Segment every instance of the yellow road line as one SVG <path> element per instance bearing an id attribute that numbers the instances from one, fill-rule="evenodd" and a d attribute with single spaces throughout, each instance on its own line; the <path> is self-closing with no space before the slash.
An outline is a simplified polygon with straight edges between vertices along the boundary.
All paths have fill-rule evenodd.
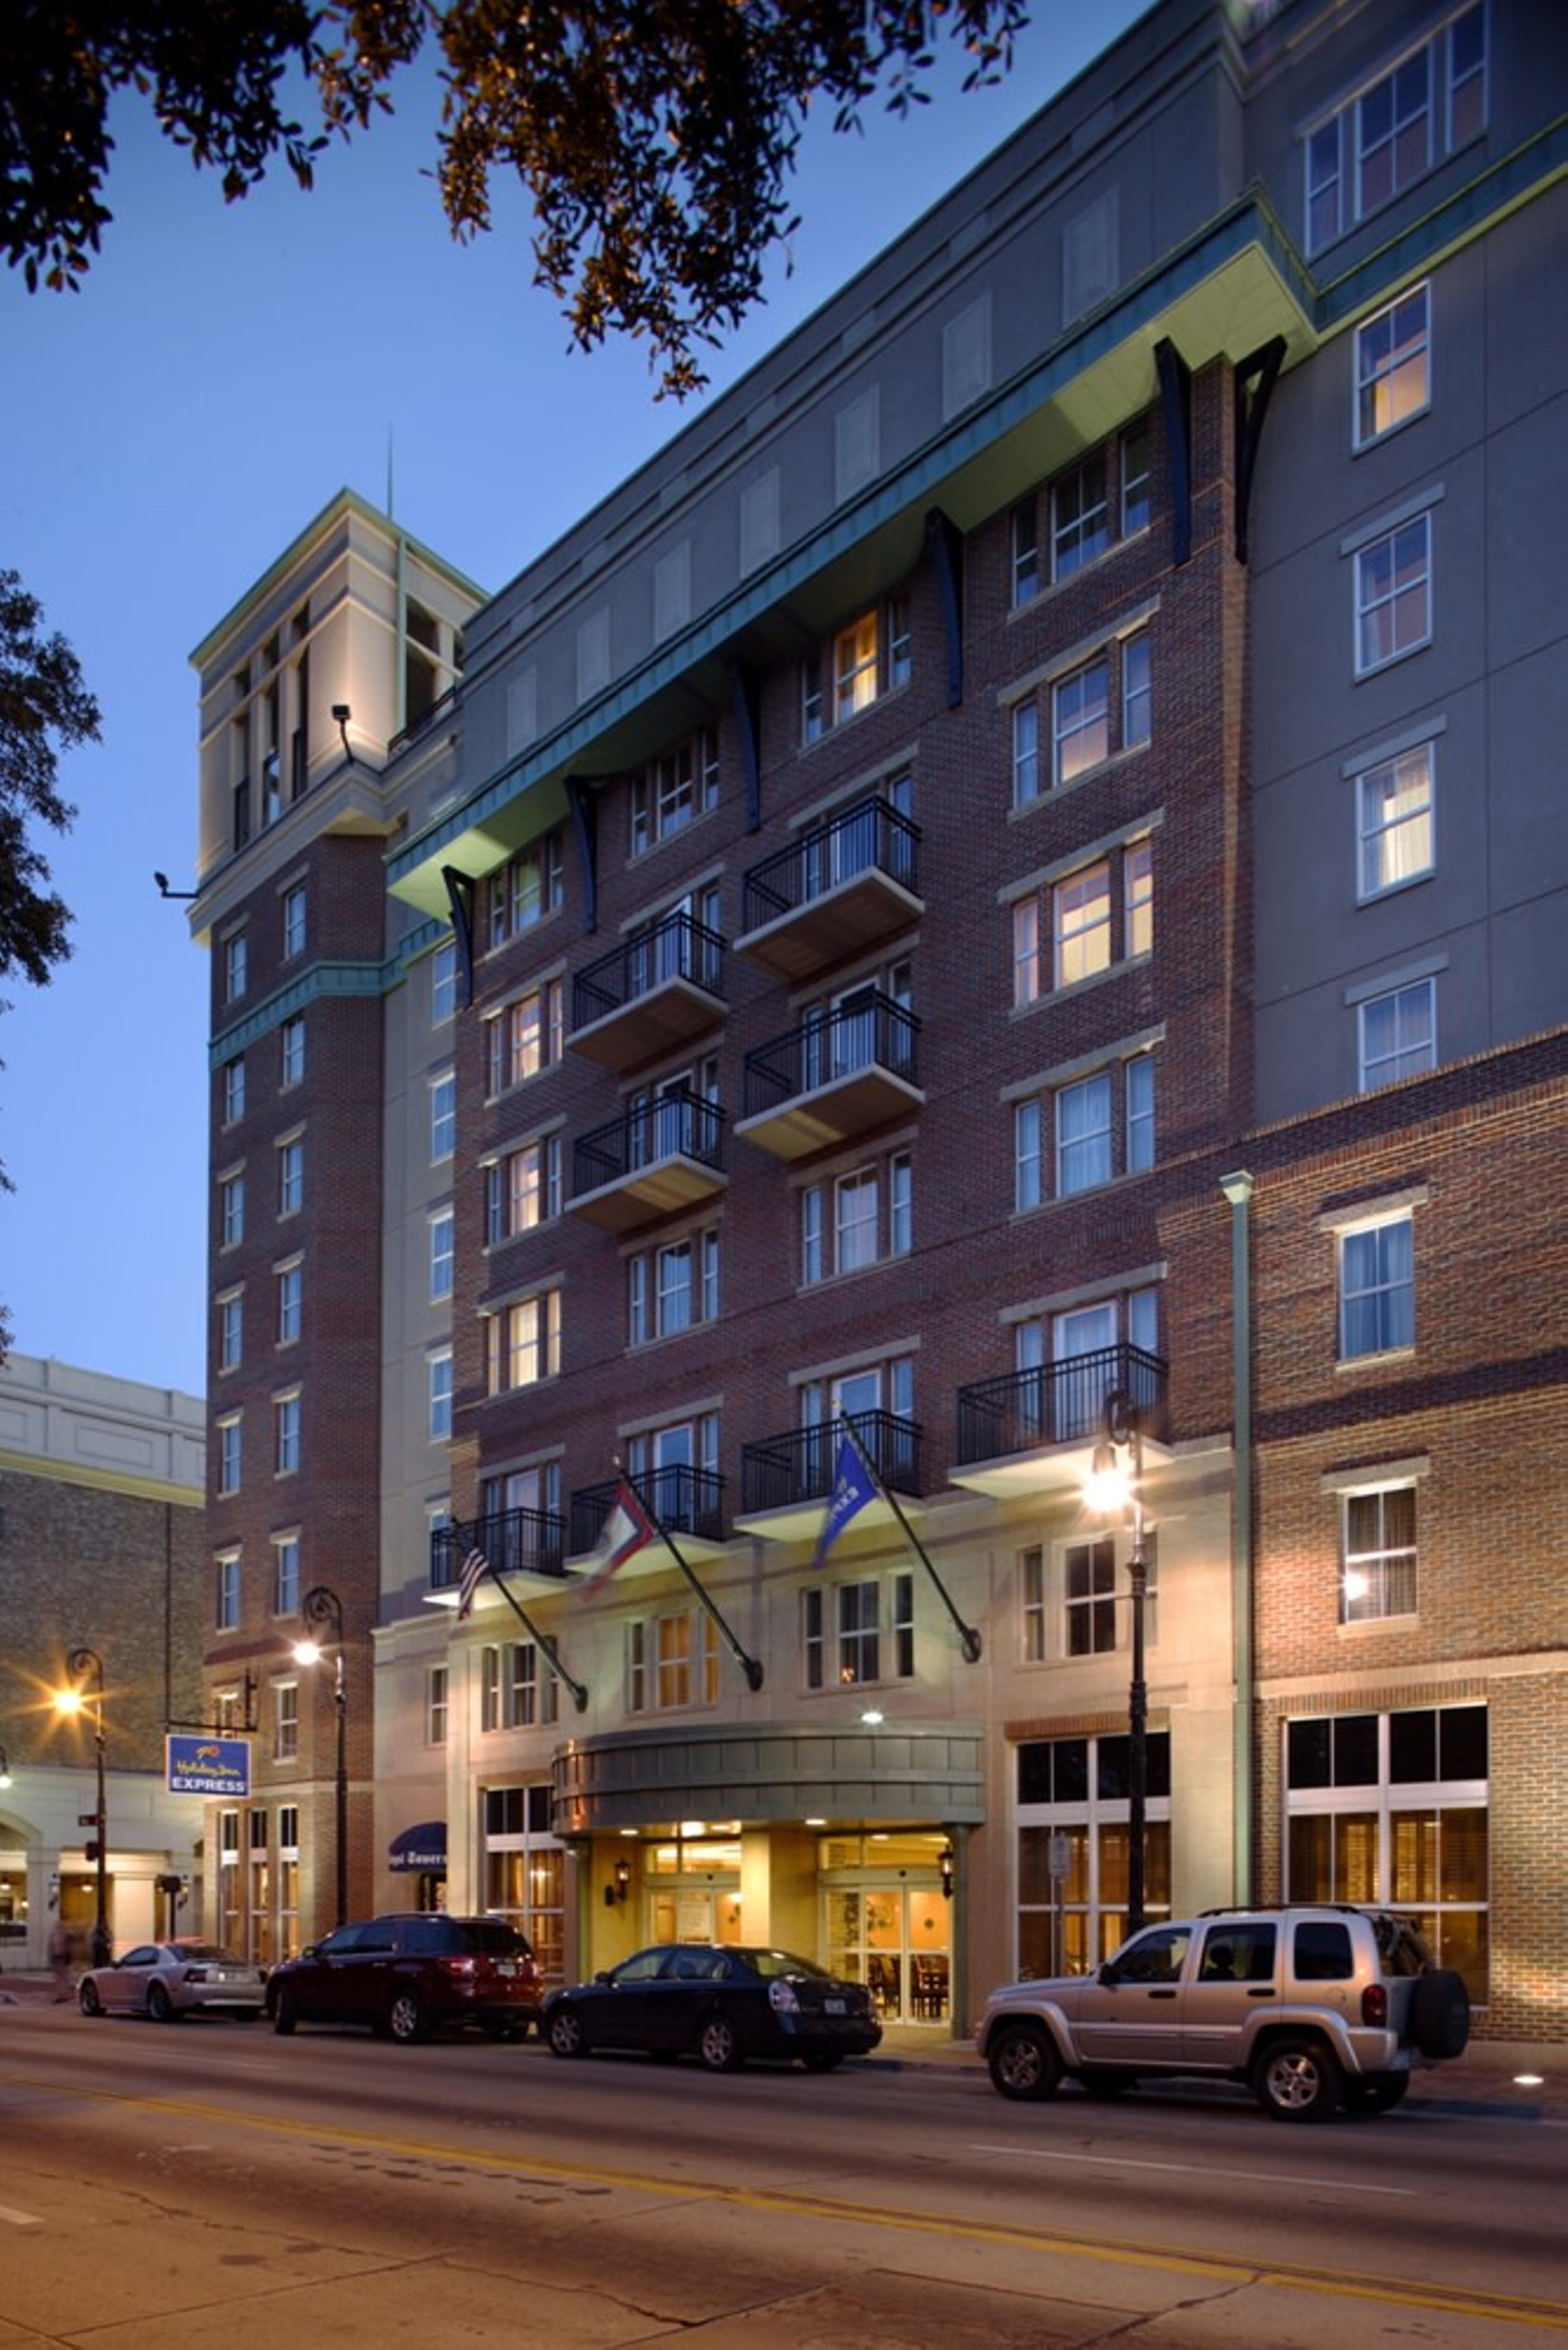
<path id="1" fill-rule="evenodd" d="M 719 2182 L 659 2180 L 634 2171 L 535 2155 L 516 2156 L 321 2122 L 306 2122 L 180 2098 L 148 2095 L 0 2073 L 0 2085 L 46 2091 L 57 2097 L 260 2131 L 275 2137 L 343 2145 L 397 2158 L 459 2166 L 514 2177 L 535 2177 L 689 2201 L 709 2201 L 751 2211 L 993 2245 L 1231 2284 L 1243 2283 L 1568 2332 L 1568 2304 L 1394 2278 L 1385 2279 L 1158 2247 L 1131 2247 L 1003 2223 L 961 2220 L 789 2190 L 752 2189 Z"/>

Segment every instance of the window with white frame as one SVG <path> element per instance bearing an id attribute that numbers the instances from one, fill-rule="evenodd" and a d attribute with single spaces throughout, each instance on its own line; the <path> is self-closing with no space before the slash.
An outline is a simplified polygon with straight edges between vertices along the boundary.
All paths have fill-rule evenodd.
<path id="1" fill-rule="evenodd" d="M 709 1229 L 631 1254 L 627 1261 L 628 1319 L 628 1343 L 635 1346 L 675 1335 L 717 1318 L 719 1308 L 719 1234 Z"/>
<path id="2" fill-rule="evenodd" d="M 238 1245 L 244 1237 L 244 1214 L 245 1187 L 244 1172 L 235 1172 L 222 1179 L 219 1185 L 221 1244 L 224 1249 Z"/>
<path id="3" fill-rule="evenodd" d="M 491 1247 L 534 1230 L 561 1215 L 563 1197 L 563 1152 L 559 1134 L 533 1138 L 486 1167 L 486 1242 Z"/>
<path id="4" fill-rule="evenodd" d="M 1116 1564 L 1115 1541 L 1108 1535 L 1065 1545 L 1063 1558 L 1064 1627 L 1064 1653 L 1070 1658 L 1113 1652 L 1116 1647 Z"/>
<path id="5" fill-rule="evenodd" d="M 218 1366 L 221 1372 L 232 1371 L 239 1367 L 243 1357 L 243 1294 L 235 1291 L 220 1297 L 218 1301 Z"/>
<path id="6" fill-rule="evenodd" d="M 274 1534 L 272 1540 L 273 1560 L 273 1613 L 276 1616 L 292 1616 L 298 1612 L 300 1598 L 300 1541 L 297 1530 Z"/>
<path id="7" fill-rule="evenodd" d="M 1151 952 L 1153 941 L 1153 855 L 1151 839 L 1147 835 L 1067 873 L 1048 876 L 1026 896 L 1014 899 L 1012 910 L 1013 1005 L 1020 1008 L 1094 978 L 1133 957 Z"/>
<path id="8" fill-rule="evenodd" d="M 1409 1347 L 1415 1339 L 1413 1216 L 1405 1210 L 1376 1222 L 1338 1232 L 1339 1355 L 1344 1361 Z"/>
<path id="9" fill-rule="evenodd" d="M 1417 1488 L 1411 1482 L 1341 1494 L 1340 1622 L 1349 1625 L 1417 1614 Z"/>
<path id="10" fill-rule="evenodd" d="M 1485 0 L 1473 0 L 1378 73 L 1328 116 L 1308 128 L 1304 140 L 1306 244 L 1314 255 L 1401 194 L 1486 128 L 1488 110 Z"/>
<path id="11" fill-rule="evenodd" d="M 630 1713 L 682 1710 L 716 1702 L 720 1690 L 720 1655 L 717 1628 L 703 1609 L 676 1611 L 630 1622 L 626 1627 L 626 1710 Z"/>
<path id="12" fill-rule="evenodd" d="M 487 1392 L 493 1396 L 531 1387 L 560 1373 L 561 1291 L 556 1287 L 549 1287 L 491 1311 L 486 1317 Z"/>
<path id="13" fill-rule="evenodd" d="M 1147 1050 L 1119 1058 L 1103 1067 L 1044 1087 L 1014 1104 L 1014 1206 L 1021 1212 L 1099 1187 L 1122 1175 L 1147 1171 L 1156 1159 L 1155 1066 L 1153 1053 Z"/>
<path id="14" fill-rule="evenodd" d="M 230 937 L 223 944 L 224 998 L 226 1002 L 233 1003 L 244 995 L 247 987 L 248 966 L 247 942 L 245 935 L 242 932 Z"/>
<path id="15" fill-rule="evenodd" d="M 1045 492 L 1033 494 L 1014 507 L 1010 517 L 1010 564 L 1012 600 L 1015 608 L 1032 603 L 1050 580 L 1063 581 L 1115 546 L 1146 529 L 1150 518 L 1150 426 L 1147 416 L 1057 475 Z"/>
<path id="16" fill-rule="evenodd" d="M 481 1729 L 486 1731 L 547 1725 L 558 1720 L 558 1683 L 537 1644 L 530 1639 L 484 1648 L 481 1659 Z"/>
<path id="17" fill-rule="evenodd" d="M 297 1758 L 299 1719 L 297 1681 L 279 1681 L 273 1685 L 274 1711 L 273 1758 L 276 1761 L 290 1761 Z"/>
<path id="18" fill-rule="evenodd" d="M 448 1735 L 450 1696 L 449 1667 L 443 1664 L 427 1667 L 425 1689 L 425 1742 L 431 1746 L 445 1746 Z"/>
<path id="19" fill-rule="evenodd" d="M 453 1018 L 456 1007 L 457 956 L 455 941 L 449 936 L 437 944 L 430 958 L 431 1024 L 432 1027 L 441 1026 Z"/>
<path id="20" fill-rule="evenodd" d="M 241 1490 L 243 1436 L 242 1415 L 236 1413 L 222 1417 L 218 1423 L 218 1493 L 229 1497 Z"/>
<path id="21" fill-rule="evenodd" d="M 447 1070 L 439 1073 L 431 1080 L 429 1089 L 430 1126 L 430 1157 L 432 1164 L 448 1160 L 454 1155 L 456 1136 L 456 1079 L 453 1072 Z"/>
<path id="22" fill-rule="evenodd" d="M 1021 1647 L 1023 1660 L 1029 1663 L 1044 1662 L 1048 1655 L 1046 1610 L 1045 1555 L 1041 1544 L 1026 1546 L 1018 1555 Z"/>
<path id="23" fill-rule="evenodd" d="M 306 1026 L 304 1015 L 296 1015 L 284 1020 L 279 1028 L 279 1079 L 281 1087 L 286 1089 L 302 1082 L 306 1072 Z"/>
<path id="24" fill-rule="evenodd" d="M 815 1582 L 803 1593 L 803 1679 L 806 1690 L 857 1686 L 913 1677 L 915 1670 L 914 1579 L 912 1574 L 901 1570 L 892 1575 L 847 1578 L 826 1588 Z"/>
<path id="25" fill-rule="evenodd" d="M 282 955 L 285 960 L 299 956 L 305 950 L 306 940 L 306 890 L 304 883 L 297 883 L 284 890 L 281 906 Z"/>
<path id="26" fill-rule="evenodd" d="M 900 1150 L 867 1165 L 803 1186 L 800 1192 L 801 1278 L 805 1285 L 868 1267 L 908 1253 L 912 1245 L 912 1157 Z"/>
<path id="27" fill-rule="evenodd" d="M 1159 1354 L 1159 1292 L 1153 1284 L 1141 1284 L 1087 1303 L 1027 1315 L 1013 1325 L 1014 1369 L 1021 1373 L 1040 1373 L 1039 1381 L 1020 1382 L 1020 1412 L 1032 1441 L 1039 1442 L 1077 1441 L 1100 1432 L 1107 1387 L 1121 1384 L 1125 1373 L 1116 1349 L 1124 1343 L 1158 1364 Z"/>
<path id="28" fill-rule="evenodd" d="M 437 1349 L 427 1359 L 427 1409 L 429 1440 L 432 1442 L 449 1441 L 452 1434 L 453 1367 L 451 1349 Z"/>
<path id="29" fill-rule="evenodd" d="M 238 1629 L 241 1620 L 241 1555 L 238 1549 L 219 1554 L 214 1560 L 214 1627 L 219 1632 Z"/>
<path id="30" fill-rule="evenodd" d="M 1152 1053 L 1146 1053 L 1128 1060 L 1125 1065 L 1126 1169 L 1128 1173 L 1147 1171 L 1155 1165 L 1155 1067 Z"/>
<path id="31" fill-rule="evenodd" d="M 564 902 L 564 841 L 558 827 L 523 849 L 489 878 L 485 886 L 485 938 L 492 951 L 527 932 Z"/>
<path id="32" fill-rule="evenodd" d="M 909 598 L 900 595 L 862 615 L 836 632 L 825 646 L 806 655 L 802 666 L 802 740 L 810 743 L 861 712 L 888 692 L 908 682 L 912 671 L 912 642 Z"/>
<path id="33" fill-rule="evenodd" d="M 708 1411 L 676 1418 L 630 1433 L 626 1441 L 626 1466 L 631 1479 L 653 1502 L 660 1522 L 676 1532 L 695 1531 L 706 1510 L 717 1478 L 720 1441 L 720 1419 L 717 1412 Z"/>
<path id="34" fill-rule="evenodd" d="M 280 1476 L 296 1473 L 300 1465 L 302 1422 L 302 1400 L 298 1390 L 274 1399 L 275 1455 L 275 1473 Z"/>
<path id="35" fill-rule="evenodd" d="M 1430 288 L 1423 282 L 1376 311 L 1356 329 L 1355 339 L 1355 444 L 1363 449 L 1427 411 L 1430 403 Z"/>
<path id="36" fill-rule="evenodd" d="M 1460 1970 L 1476 2002 L 1487 2000 L 1490 1960 L 1490 1779 L 1488 1710 L 1481 1705 L 1458 1704 L 1375 1713 L 1311 1712 L 1288 1721 L 1285 1740 L 1286 1880 L 1282 1898 L 1293 1903 L 1345 1902 L 1396 1908 L 1417 1915 L 1440 1965 Z"/>
<path id="37" fill-rule="evenodd" d="M 1431 513 L 1423 510 L 1354 550 L 1356 675 L 1366 675 L 1423 648 L 1432 637 Z"/>
<path id="38" fill-rule="evenodd" d="M 431 1302 L 438 1302 L 452 1297 L 454 1280 L 454 1213 L 451 1207 L 433 1212 L 428 1223 L 428 1295 Z"/>
<path id="39" fill-rule="evenodd" d="M 506 1003 L 485 1020 L 487 1094 L 493 1097 L 528 1081 L 560 1062 L 565 1040 L 564 983 L 558 976 L 548 979 Z"/>
<path id="40" fill-rule="evenodd" d="M 1437 1067 L 1436 1006 L 1436 978 L 1424 977 L 1366 999 L 1357 1005 L 1359 1090 L 1366 1093 Z"/>
<path id="41" fill-rule="evenodd" d="M 294 1345 L 300 1338 L 302 1327 L 303 1262 L 296 1258 L 278 1267 L 275 1277 L 277 1307 L 276 1343 L 280 1346 Z"/>
<path id="42" fill-rule="evenodd" d="M 243 1055 L 236 1055 L 224 1064 L 222 1074 L 223 1090 L 222 1117 L 224 1125 L 234 1125 L 244 1118 L 245 1107 L 245 1063 Z"/>
<path id="43" fill-rule="evenodd" d="M 1016 1865 L 1018 1893 L 1016 1971 L 1030 1977 L 1091 1973 L 1126 1939 L 1129 1816 L 1129 1739 L 1124 1733 L 1024 1742 L 1015 1748 L 1018 1836 Z M 1146 1908 L 1150 1919 L 1168 1914 L 1170 1899 L 1170 1738 L 1167 1731 L 1150 1731 L 1146 1742 Z M 1064 1846 L 1068 1864 L 1065 1877 L 1057 1875 L 1057 1858 Z"/>
<path id="44" fill-rule="evenodd" d="M 1055 1148 L 1054 1190 L 1057 1197 L 1067 1197 L 1110 1181 L 1113 1170 L 1112 1136 L 1113 1084 L 1108 1069 L 1060 1087 L 1054 1093 Z"/>
<path id="45" fill-rule="evenodd" d="M 1436 743 L 1431 741 L 1402 751 L 1361 771 L 1355 775 L 1358 898 L 1364 902 L 1428 877 L 1435 868 Z"/>
<path id="46" fill-rule="evenodd" d="M 1023 808 L 1051 791 L 1068 787 L 1116 754 L 1147 746 L 1152 734 L 1152 654 L 1150 631 L 1146 625 L 1109 641 L 1088 659 L 1014 700 L 1011 712 L 1012 805 Z M 1049 763 L 1042 757 L 1042 702 L 1050 730 Z"/>
<path id="47" fill-rule="evenodd" d="M 286 1217 L 298 1213 L 303 1206 L 305 1149 L 303 1139 L 294 1136 L 277 1146 L 277 1187 L 279 1217 Z"/>
<path id="48" fill-rule="evenodd" d="M 704 727 L 654 760 L 632 777 L 630 791 L 630 853 L 640 856 L 718 806 L 720 792 L 720 763 L 717 730 Z"/>

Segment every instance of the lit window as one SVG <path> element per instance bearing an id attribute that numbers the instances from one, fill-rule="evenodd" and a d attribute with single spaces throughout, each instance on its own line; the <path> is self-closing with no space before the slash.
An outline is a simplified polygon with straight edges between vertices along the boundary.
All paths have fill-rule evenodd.
<path id="1" fill-rule="evenodd" d="M 1054 781 L 1059 788 L 1109 755 L 1108 666 L 1103 655 L 1055 684 L 1053 694 Z"/>
<path id="2" fill-rule="evenodd" d="M 493 1097 L 528 1081 L 560 1061 L 564 1044 L 564 984 L 556 977 L 509 1002 L 486 1022 L 487 1091 Z"/>
<path id="3" fill-rule="evenodd" d="M 558 1374 L 560 1342 L 560 1291 L 549 1288 L 491 1315 L 486 1320 L 488 1392 L 493 1395 L 526 1388 Z"/>
<path id="4" fill-rule="evenodd" d="M 1417 1613 L 1416 1487 L 1406 1485 L 1343 1496 L 1343 1539 L 1340 1621 L 1353 1624 Z"/>
<path id="5" fill-rule="evenodd" d="M 486 1243 L 493 1246 L 533 1229 L 561 1213 L 562 1159 L 560 1138 L 553 1134 L 522 1146 L 486 1170 Z"/>
<path id="6" fill-rule="evenodd" d="M 1427 877 L 1435 868 L 1435 745 L 1429 742 L 1364 770 L 1355 779 L 1358 836 L 1358 894 L 1365 900 Z"/>
<path id="7" fill-rule="evenodd" d="M 1067 987 L 1109 967 L 1111 960 L 1111 914 L 1110 866 L 1102 861 L 1058 883 L 1052 891 L 1054 986 Z"/>
<path id="8" fill-rule="evenodd" d="M 1373 315 L 1355 334 L 1355 444 L 1362 448 L 1427 410 L 1430 400 L 1429 289 L 1425 283 Z"/>

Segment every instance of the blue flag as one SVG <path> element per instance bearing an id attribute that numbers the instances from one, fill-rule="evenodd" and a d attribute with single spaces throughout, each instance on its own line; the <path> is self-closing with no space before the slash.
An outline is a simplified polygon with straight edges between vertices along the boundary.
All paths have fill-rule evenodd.
<path id="1" fill-rule="evenodd" d="M 846 1430 L 839 1441 L 832 1488 L 813 1565 L 821 1567 L 834 1541 L 858 1512 L 877 1497 L 877 1486 L 866 1461 L 852 1436 Z"/>

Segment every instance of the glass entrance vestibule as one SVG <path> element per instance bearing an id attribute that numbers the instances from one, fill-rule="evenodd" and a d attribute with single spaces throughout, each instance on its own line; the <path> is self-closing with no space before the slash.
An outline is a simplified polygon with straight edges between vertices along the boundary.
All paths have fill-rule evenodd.
<path id="1" fill-rule="evenodd" d="M 884 2022 L 943 2023 L 950 2020 L 952 1981 L 950 1856 L 942 1833 L 893 1832 L 824 1837 L 820 1853 L 826 1962 L 832 1972 L 869 1984 Z"/>

